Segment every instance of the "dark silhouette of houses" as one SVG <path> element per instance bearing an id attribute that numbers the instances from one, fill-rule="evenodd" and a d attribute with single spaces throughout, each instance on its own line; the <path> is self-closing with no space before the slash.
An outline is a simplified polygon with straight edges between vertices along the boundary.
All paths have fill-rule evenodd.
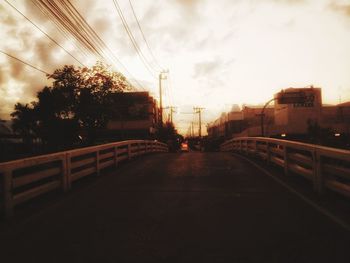
<path id="1" fill-rule="evenodd" d="M 126 92 L 122 93 L 114 93 L 110 95 L 112 101 L 111 114 L 111 118 L 108 122 L 105 129 L 101 132 L 100 137 L 107 139 L 150 139 L 154 138 L 159 122 L 159 111 L 156 100 L 148 94 L 150 92 Z"/>

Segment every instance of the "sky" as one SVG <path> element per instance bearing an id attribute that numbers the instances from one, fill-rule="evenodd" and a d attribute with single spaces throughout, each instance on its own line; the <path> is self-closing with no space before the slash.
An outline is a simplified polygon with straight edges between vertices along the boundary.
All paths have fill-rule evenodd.
<path id="1" fill-rule="evenodd" d="M 206 124 L 220 116 L 221 112 L 228 111 L 235 104 L 262 104 L 271 98 L 273 94 L 285 88 L 313 85 L 322 88 L 323 103 L 334 104 L 350 100 L 350 0 L 132 0 L 133 7 L 153 55 L 162 68 L 169 70 L 168 79 L 163 81 L 164 107 L 171 106 L 177 107 L 177 112 L 174 116 L 176 126 L 181 133 L 186 134 L 191 122 L 198 128 L 198 115 L 191 114 L 195 106 L 202 107 L 203 131 Z M 130 79 L 134 78 L 157 99 L 158 95 L 158 72 L 149 73 L 135 51 L 118 15 L 112 0 L 73 0 L 72 3 L 132 75 L 116 64 L 113 68 L 122 72 Z M 52 72 L 66 64 L 80 65 L 19 14 L 3 0 L 0 0 L 0 49 L 25 61 L 47 72 Z M 9 119 L 15 102 L 29 103 L 34 100 L 37 92 L 50 83 L 44 74 L 20 63 L 0 53 L 0 118 Z M 86 65 L 93 65 L 97 59 L 93 57 L 84 57 L 77 49 L 73 39 L 65 39 L 58 31 L 54 24 L 49 20 L 28 0 L 7 0 L 49 35 Z M 149 62 L 157 67 L 142 37 L 128 0 L 118 0 L 127 22 L 140 48 Z"/>

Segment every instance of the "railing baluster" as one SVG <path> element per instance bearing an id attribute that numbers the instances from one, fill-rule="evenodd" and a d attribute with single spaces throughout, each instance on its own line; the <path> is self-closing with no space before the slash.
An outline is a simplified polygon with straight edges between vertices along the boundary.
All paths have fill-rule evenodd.
<path id="1" fill-rule="evenodd" d="M 115 167 L 119 166 L 118 165 L 118 146 L 114 146 L 114 157 Z"/>
<path id="2" fill-rule="evenodd" d="M 4 196 L 4 200 L 5 216 L 8 218 L 13 216 L 14 208 L 13 200 L 12 187 L 12 171 L 10 170 L 5 170 L 5 171 L 3 174 L 3 178 L 4 182 L 3 187 Z"/>
<path id="3" fill-rule="evenodd" d="M 135 144 L 135 155 L 141 155 L 150 151 L 155 152 L 162 152 L 167 151 L 167 145 L 158 142 L 137 140 L 125 141 L 73 150 L 46 155 L 17 160 L 4 163 L 0 163 L 0 169 L 3 181 L 1 193 L 6 217 L 11 217 L 13 214 L 14 206 L 53 190 L 58 189 L 62 189 L 67 192 L 71 187 L 73 182 L 83 177 L 93 174 L 100 175 L 102 169 L 109 166 L 113 166 L 113 157 L 114 159 L 114 165 L 118 167 L 118 158 L 122 156 L 122 159 L 131 159 L 133 155 L 131 145 Z M 13 172 L 16 168 L 20 170 L 27 167 L 32 167 L 34 171 L 27 173 L 19 178 L 13 178 Z M 34 182 L 40 182 L 42 179 L 51 177 L 54 180 L 50 181 L 36 184 L 33 187 L 29 185 Z M 21 185 L 27 185 L 31 187 L 18 193 L 14 191 Z M 41 166 L 49 168 L 35 170 L 35 169 Z M 20 199 L 16 197 L 20 194 Z M 120 150 L 121 156 L 118 156 Z"/>
<path id="4" fill-rule="evenodd" d="M 322 193 L 323 193 L 323 183 L 322 166 L 322 157 L 318 152 L 317 150 L 314 150 L 312 156 L 313 161 L 313 165 L 314 181 L 314 190 L 321 194 Z"/>
<path id="5" fill-rule="evenodd" d="M 283 152 L 284 168 L 284 173 L 287 177 L 289 174 L 289 163 L 288 148 L 285 144 L 283 147 Z"/>
<path id="6" fill-rule="evenodd" d="M 231 147 L 235 151 L 249 156 L 252 153 L 259 153 L 261 150 L 258 144 L 263 142 L 266 146 L 266 160 L 268 164 L 273 163 L 283 167 L 284 173 L 287 175 L 291 174 L 292 172 L 303 176 L 307 179 L 313 181 L 313 187 L 318 193 L 322 193 L 325 188 L 335 191 L 343 195 L 350 197 L 350 151 L 346 150 L 333 148 L 293 141 L 282 140 L 271 138 L 247 137 L 241 137 L 229 140 L 223 143 L 220 147 L 222 151 L 230 151 Z M 262 157 L 261 153 L 255 155 Z"/>

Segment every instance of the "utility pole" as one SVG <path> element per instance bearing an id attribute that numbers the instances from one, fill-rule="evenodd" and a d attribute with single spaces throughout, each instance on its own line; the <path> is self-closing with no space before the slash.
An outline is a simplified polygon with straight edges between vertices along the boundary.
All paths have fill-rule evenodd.
<path id="1" fill-rule="evenodd" d="M 163 74 L 167 74 L 169 71 L 170 70 L 164 71 L 164 70 L 160 72 L 159 77 L 159 102 L 160 118 L 160 125 L 163 126 L 163 111 L 162 94 L 162 81 L 163 79 L 167 79 L 167 76 L 163 76 Z"/>
<path id="2" fill-rule="evenodd" d="M 206 108 L 196 107 L 192 108 L 194 109 L 196 115 L 198 112 L 199 122 L 199 131 L 198 134 L 199 132 L 199 137 L 201 140 L 201 113 L 203 109 L 204 109 Z"/>
<path id="3" fill-rule="evenodd" d="M 173 123 L 173 113 L 176 113 L 176 107 L 172 106 L 169 106 L 164 108 L 165 109 L 170 109 L 170 122 Z"/>

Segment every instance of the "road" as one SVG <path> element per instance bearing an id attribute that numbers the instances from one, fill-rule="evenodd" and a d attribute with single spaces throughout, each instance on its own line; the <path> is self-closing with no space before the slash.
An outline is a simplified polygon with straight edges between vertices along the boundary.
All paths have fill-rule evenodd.
<path id="1" fill-rule="evenodd" d="M 143 157 L 122 165 L 117 171 L 99 178 L 82 187 L 78 187 L 52 204 L 29 216 L 20 223 L 10 224 L 1 237 L 0 262 L 209 262 L 346 262 L 350 262 L 350 235 L 347 231 L 253 166 L 238 157 L 225 153 L 192 153 L 162 154 Z"/>

